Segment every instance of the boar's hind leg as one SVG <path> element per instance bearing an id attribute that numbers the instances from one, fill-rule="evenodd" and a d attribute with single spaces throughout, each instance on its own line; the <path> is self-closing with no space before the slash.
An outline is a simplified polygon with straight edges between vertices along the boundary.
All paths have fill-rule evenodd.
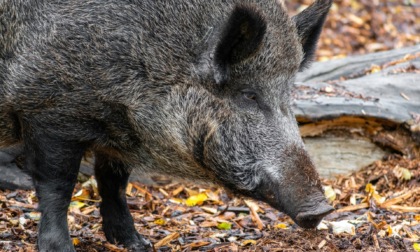
<path id="1" fill-rule="evenodd" d="M 125 193 L 130 173 L 130 169 L 121 162 L 110 158 L 108 156 L 96 153 L 95 162 L 95 176 L 97 180 L 100 194 L 102 198 L 102 202 L 100 207 L 100 211 L 103 218 L 103 229 L 108 241 L 113 243 L 117 242 L 122 244 L 132 251 L 145 251 L 150 247 L 149 242 L 144 239 L 135 229 L 133 219 L 127 206 Z"/>
<path id="2" fill-rule="evenodd" d="M 41 218 L 38 229 L 39 231 L 37 244 L 39 251 L 75 251 L 68 231 L 67 214 L 68 208 L 76 181 L 81 159 L 85 150 L 86 145 L 79 142 L 61 140 L 56 136 L 48 136 L 48 127 L 41 127 L 32 125 L 28 123 L 23 129 L 25 160 L 26 167 L 32 176 L 39 202 L 39 210 L 41 213 Z"/>

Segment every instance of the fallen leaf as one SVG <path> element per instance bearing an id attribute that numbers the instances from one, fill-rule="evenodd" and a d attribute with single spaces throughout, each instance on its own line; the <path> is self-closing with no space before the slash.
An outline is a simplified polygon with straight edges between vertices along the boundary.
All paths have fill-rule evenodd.
<path id="1" fill-rule="evenodd" d="M 69 206 L 70 210 L 73 209 L 80 209 L 84 207 L 85 205 L 86 207 L 86 204 L 82 202 L 78 201 L 72 201 Z"/>
<path id="2" fill-rule="evenodd" d="M 283 223 L 280 223 L 276 225 L 275 224 L 274 228 L 281 229 L 287 229 L 288 228 L 287 224 Z"/>
<path id="3" fill-rule="evenodd" d="M 164 246 L 169 243 L 173 240 L 177 239 L 180 236 L 178 232 L 173 232 L 175 233 L 170 234 L 164 238 L 155 243 L 154 246 L 155 248 L 159 248 L 163 246 Z"/>
<path id="4" fill-rule="evenodd" d="M 219 224 L 215 221 L 204 221 L 202 222 L 201 222 L 199 226 L 204 228 L 211 227 L 217 227 L 218 225 Z"/>
<path id="5" fill-rule="evenodd" d="M 161 226 L 166 224 L 166 221 L 163 219 L 156 219 L 154 222 L 154 224 L 160 225 Z"/>
<path id="6" fill-rule="evenodd" d="M 86 200 L 90 200 L 91 199 L 89 190 L 88 190 L 84 188 L 83 188 L 76 193 L 74 195 L 71 200 L 74 201 Z"/>
<path id="7" fill-rule="evenodd" d="M 219 223 L 217 226 L 218 229 L 223 230 L 230 230 L 232 226 L 232 224 L 227 222 L 221 222 L 223 223 Z"/>
<path id="8" fill-rule="evenodd" d="M 201 207 L 201 209 L 202 209 L 206 212 L 213 214 L 215 214 L 219 211 L 215 208 L 207 207 Z"/>
<path id="9" fill-rule="evenodd" d="M 333 188 L 332 186 L 325 186 L 324 189 L 324 194 L 327 199 L 328 199 L 329 203 L 333 202 L 336 198 L 336 193 Z"/>
<path id="10" fill-rule="evenodd" d="M 319 230 L 328 230 L 328 227 L 325 221 L 321 221 L 321 222 L 317 227 L 316 229 Z"/>
<path id="11" fill-rule="evenodd" d="M 326 240 L 322 240 L 318 245 L 318 249 L 322 249 L 325 245 L 327 241 Z"/>
<path id="12" fill-rule="evenodd" d="M 257 241 L 255 240 L 245 240 L 242 242 L 242 246 L 255 245 L 256 245 Z"/>
<path id="13" fill-rule="evenodd" d="M 208 245 L 210 244 L 210 242 L 204 241 L 200 241 L 198 242 L 194 242 L 189 244 L 185 246 L 182 247 L 184 248 L 189 248 L 193 249 Z"/>
<path id="14" fill-rule="evenodd" d="M 377 191 L 376 192 L 376 187 L 374 186 L 370 183 L 369 182 L 366 186 L 365 190 L 368 194 L 368 197 L 366 198 L 366 202 L 370 202 L 371 197 L 372 198 L 376 204 L 376 205 L 380 205 L 385 202 L 386 198 L 379 195 Z"/>
<path id="15" fill-rule="evenodd" d="M 184 190 L 185 187 L 182 185 L 178 186 L 175 190 L 172 191 L 172 196 L 175 197 Z"/>
<path id="16" fill-rule="evenodd" d="M 333 222 L 329 222 L 329 223 L 331 226 L 334 234 L 337 235 L 345 233 L 352 235 L 355 235 L 355 226 L 352 224 L 347 220 L 341 220 L 343 221 Z"/>
<path id="17" fill-rule="evenodd" d="M 250 209 L 252 220 L 256 223 L 259 230 L 262 230 L 264 227 L 264 225 L 261 220 L 257 212 L 259 209 L 259 205 L 254 202 L 250 200 L 244 200 L 245 203 Z"/>
<path id="18" fill-rule="evenodd" d="M 208 199 L 206 193 L 199 193 L 199 194 L 191 196 L 185 201 L 185 204 L 188 206 L 202 205 L 204 201 Z"/>
<path id="19" fill-rule="evenodd" d="M 199 194 L 199 192 L 195 190 L 193 190 L 189 188 L 185 187 L 184 190 L 187 194 L 188 196 L 189 197 L 194 196 Z"/>
<path id="20" fill-rule="evenodd" d="M 80 244 L 80 240 L 77 238 L 72 238 L 72 242 L 74 246 L 78 246 Z"/>
<path id="21" fill-rule="evenodd" d="M 391 226 L 389 225 L 388 225 L 387 229 L 386 233 L 387 231 L 388 236 L 392 236 L 393 235 L 393 231 Z"/>

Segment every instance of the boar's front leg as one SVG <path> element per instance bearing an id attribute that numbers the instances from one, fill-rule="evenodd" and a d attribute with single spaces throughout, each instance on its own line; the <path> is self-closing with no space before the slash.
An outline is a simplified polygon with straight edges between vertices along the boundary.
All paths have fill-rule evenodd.
<path id="1" fill-rule="evenodd" d="M 108 241 L 112 243 L 121 243 L 131 251 L 147 251 L 151 244 L 143 238 L 135 229 L 133 219 L 127 206 L 125 193 L 131 169 L 122 162 L 99 153 L 96 153 L 95 162 L 95 176 L 97 180 L 99 192 L 102 198 L 102 201 L 100 207 L 100 211 L 103 218 L 103 229 Z"/>
<path id="2" fill-rule="evenodd" d="M 88 144 L 75 141 L 69 141 L 49 132 L 52 130 L 48 125 L 40 125 L 34 120 L 26 118 L 23 121 L 22 133 L 24 142 L 25 162 L 26 167 L 32 176 L 39 202 L 39 210 L 41 213 L 41 218 L 38 229 L 39 231 L 37 244 L 39 251 L 63 251 L 61 252 L 75 251 L 68 231 L 67 214 L 68 208 L 76 181 L 81 159 Z"/>

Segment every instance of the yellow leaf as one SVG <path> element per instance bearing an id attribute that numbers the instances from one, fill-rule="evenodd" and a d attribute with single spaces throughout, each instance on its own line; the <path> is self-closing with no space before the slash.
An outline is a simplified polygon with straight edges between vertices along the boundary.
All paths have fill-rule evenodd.
<path id="1" fill-rule="evenodd" d="M 75 208 L 80 209 L 86 205 L 87 204 L 82 203 L 84 202 L 76 201 L 72 201 L 70 204 L 69 208 Z"/>
<path id="2" fill-rule="evenodd" d="M 325 186 L 324 189 L 324 194 L 326 198 L 327 198 L 330 203 L 334 201 L 336 198 L 336 193 L 332 187 L 333 186 Z"/>
<path id="3" fill-rule="evenodd" d="M 288 229 L 287 224 L 283 223 L 280 223 L 276 225 L 275 224 L 274 228 L 281 229 L 287 229 L 287 227 Z"/>
<path id="4" fill-rule="evenodd" d="M 201 194 L 194 195 L 188 198 L 185 202 L 187 206 L 192 206 L 204 204 L 202 203 L 206 200 L 207 200 L 208 197 L 207 196 L 205 193 L 199 193 Z"/>
<path id="5" fill-rule="evenodd" d="M 390 225 L 388 225 L 387 230 L 387 232 L 388 236 L 392 236 L 393 235 L 393 231 Z"/>
<path id="6" fill-rule="evenodd" d="M 399 179 L 406 180 L 411 180 L 412 176 L 412 175 L 411 171 L 406 168 L 402 167 L 401 167 L 397 165 L 393 170 L 394 175 Z"/>
<path id="7" fill-rule="evenodd" d="M 418 252 L 420 252 L 420 244 L 418 243 L 414 243 L 413 246 L 414 250 Z"/>
<path id="8" fill-rule="evenodd" d="M 418 214 L 414 216 L 414 218 L 416 221 L 420 221 L 420 214 Z"/>
<path id="9" fill-rule="evenodd" d="M 375 186 L 374 186 L 370 183 L 368 183 L 365 188 L 365 191 L 368 193 L 374 193 L 375 191 Z"/>
<path id="10" fill-rule="evenodd" d="M 401 168 L 402 173 L 402 177 L 403 179 L 409 181 L 407 180 L 411 180 L 412 175 L 410 171 L 411 170 L 409 170 L 405 168 Z"/>
<path id="11" fill-rule="evenodd" d="M 256 245 L 257 242 L 254 240 L 245 240 L 242 242 L 242 246 L 252 245 Z"/>
<path id="12" fill-rule="evenodd" d="M 369 73 L 373 74 L 381 71 L 381 67 L 377 65 L 373 65 L 369 71 Z"/>
<path id="13" fill-rule="evenodd" d="M 167 222 L 163 219 L 158 219 L 154 221 L 154 223 L 161 226 L 165 224 Z"/>
<path id="14" fill-rule="evenodd" d="M 72 242 L 74 246 L 78 246 L 80 244 L 80 240 L 78 238 L 74 238 L 73 237 Z"/>
<path id="15" fill-rule="evenodd" d="M 368 194 L 368 199 L 373 198 L 376 204 L 380 205 L 381 204 L 384 202 L 385 202 L 386 198 L 379 195 L 377 191 L 376 193 L 376 187 L 374 186 L 370 183 L 369 182 L 366 186 L 365 190 L 369 195 Z"/>
<path id="16" fill-rule="evenodd" d="M 219 223 L 217 226 L 218 229 L 223 230 L 230 230 L 232 225 L 233 224 L 231 224 L 227 222 L 221 222 L 223 223 Z"/>

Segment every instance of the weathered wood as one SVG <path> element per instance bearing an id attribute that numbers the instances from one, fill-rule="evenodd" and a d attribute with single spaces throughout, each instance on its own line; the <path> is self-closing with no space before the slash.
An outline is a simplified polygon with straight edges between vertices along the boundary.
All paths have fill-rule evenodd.
<path id="1" fill-rule="evenodd" d="M 299 75 L 297 79 L 305 82 L 298 82 L 294 91 L 294 111 L 300 125 L 301 133 L 314 160 L 321 174 L 325 176 L 338 173 L 348 173 L 366 165 L 391 151 L 414 157 L 420 157 L 420 45 L 413 47 L 387 52 L 378 53 L 327 62 L 315 63 L 310 70 Z M 372 71 L 372 64 L 382 65 Z"/>
<path id="2" fill-rule="evenodd" d="M 332 177 L 339 174 L 348 174 L 368 165 L 375 161 L 383 158 L 388 152 L 382 149 L 373 143 L 368 138 L 356 137 L 349 138 L 345 136 L 325 135 L 321 135 L 317 137 L 304 138 L 305 145 L 319 171 L 320 176 L 325 178 Z"/>
<path id="3" fill-rule="evenodd" d="M 409 121 L 414 120 L 416 114 L 420 114 L 420 54 L 417 58 L 382 70 L 376 73 L 362 76 L 358 78 L 341 81 L 327 82 L 312 82 L 298 83 L 294 93 L 295 97 L 294 110 L 297 117 L 306 118 L 310 121 L 313 121 L 329 117 L 333 118 L 345 115 L 362 116 L 380 118 L 393 121 L 396 123 L 408 123 L 415 124 Z M 396 72 L 396 69 L 405 69 L 409 67 L 417 70 L 410 72 Z M 323 65 L 325 63 L 318 63 L 314 65 L 317 69 L 319 65 Z"/>
<path id="4" fill-rule="evenodd" d="M 323 82 L 333 80 L 337 80 L 343 77 L 350 78 L 353 76 L 364 75 L 365 70 L 369 69 L 374 65 L 381 65 L 399 59 L 401 59 L 410 54 L 413 55 L 420 52 L 420 44 L 415 46 L 398 49 L 397 50 L 387 51 L 357 56 L 348 57 L 343 59 L 328 61 L 314 64 L 308 69 L 301 73 L 297 77 L 297 82 Z"/>

